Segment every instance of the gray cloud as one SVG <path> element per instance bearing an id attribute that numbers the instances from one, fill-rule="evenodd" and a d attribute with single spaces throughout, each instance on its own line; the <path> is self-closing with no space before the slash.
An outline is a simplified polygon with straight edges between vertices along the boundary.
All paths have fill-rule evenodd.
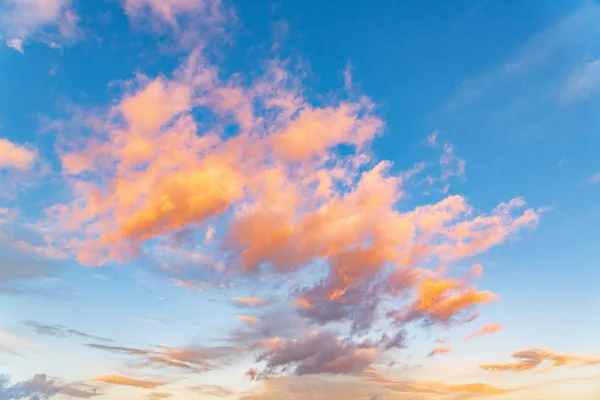
<path id="1" fill-rule="evenodd" d="M 22 381 L 11 385 L 9 377 L 0 373 L 0 400 L 49 400 L 57 398 L 60 395 L 76 398 L 90 398 L 98 395 L 96 389 L 87 385 L 65 384 L 49 377 L 44 374 L 38 374 L 28 380 Z"/>

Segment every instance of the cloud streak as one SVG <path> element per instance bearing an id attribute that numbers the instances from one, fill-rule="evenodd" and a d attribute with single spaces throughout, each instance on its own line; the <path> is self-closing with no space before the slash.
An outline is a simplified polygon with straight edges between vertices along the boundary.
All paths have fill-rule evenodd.
<path id="1" fill-rule="evenodd" d="M 487 324 L 475 332 L 472 333 L 466 336 L 466 339 L 472 339 L 476 337 L 492 334 L 504 329 L 504 326 L 500 324 Z"/>
<path id="2" fill-rule="evenodd" d="M 519 360 L 513 363 L 499 364 L 484 364 L 479 366 L 481 369 L 493 372 L 524 372 L 538 369 L 545 364 L 550 368 L 554 368 L 566 366 L 572 368 L 581 368 L 596 365 L 600 365 L 600 358 L 594 355 L 579 355 L 559 353 L 553 352 L 549 350 L 541 348 L 532 348 L 534 349 L 521 350 L 512 354 L 511 357 Z"/>

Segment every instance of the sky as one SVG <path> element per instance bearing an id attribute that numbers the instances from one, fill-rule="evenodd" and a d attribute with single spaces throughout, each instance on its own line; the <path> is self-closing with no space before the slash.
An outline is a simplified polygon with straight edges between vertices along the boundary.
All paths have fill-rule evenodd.
<path id="1" fill-rule="evenodd" d="M 0 0 L 0 400 L 94 399 L 357 400 L 597 400 L 600 396 L 600 250 L 600 114 L 600 2 L 590 0 L 450 1 L 118 0 Z"/>

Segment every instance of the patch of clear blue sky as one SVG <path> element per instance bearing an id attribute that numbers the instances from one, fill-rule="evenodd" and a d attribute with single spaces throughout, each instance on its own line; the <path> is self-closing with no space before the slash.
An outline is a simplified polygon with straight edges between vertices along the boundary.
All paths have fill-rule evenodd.
<path id="1" fill-rule="evenodd" d="M 496 248 L 478 259 L 487 269 L 480 286 L 503 295 L 502 303 L 486 307 L 481 322 L 500 322 L 519 330 L 501 352 L 508 354 L 516 343 L 525 347 L 543 345 L 560 351 L 569 325 L 579 327 L 578 339 L 566 351 L 600 351 L 591 333 L 599 327 L 588 314 L 600 306 L 597 292 L 599 255 L 600 185 L 587 185 L 585 179 L 599 171 L 600 127 L 597 92 L 572 102 L 560 98 L 560 91 L 569 76 L 600 56 L 597 46 L 600 20 L 599 3 L 580 1 L 337 1 L 234 1 L 239 19 L 233 42 L 220 50 L 224 73 L 255 71 L 264 58 L 293 56 L 305 60 L 311 69 L 306 79 L 313 98 L 343 89 L 342 69 L 351 61 L 355 88 L 373 99 L 387 126 L 387 135 L 376 142 L 375 153 L 404 169 L 419 161 L 436 155 L 420 143 L 432 130 L 440 130 L 440 140 L 454 142 L 456 154 L 467 160 L 467 183 L 454 183 L 451 193 L 464 193 L 477 208 L 488 211 L 500 201 L 523 195 L 532 206 L 555 208 L 543 214 L 541 225 L 534 233 L 523 233 L 521 240 Z M 12 140 L 37 144 L 48 157 L 52 151 L 52 138 L 37 132 L 40 116 L 55 118 L 66 115 L 66 106 L 106 107 L 121 89 L 109 83 L 132 78 L 135 71 L 147 74 L 170 73 L 184 54 L 164 53 L 165 39 L 129 29 L 127 20 L 115 2 L 81 1 L 75 3 L 85 35 L 84 40 L 58 51 L 37 43 L 26 43 L 24 56 L 6 47 L 0 48 L 0 107 L 1 135 Z M 207 314 L 227 320 L 232 312 L 156 281 L 151 288 L 130 285 L 137 266 L 93 271 L 69 264 L 60 275 L 82 291 L 81 303 L 12 297 L 7 319 L 15 323 L 23 315 L 49 323 L 58 322 L 99 335 L 139 337 L 146 325 L 121 331 L 126 318 L 159 316 L 175 307 L 197 301 L 198 317 L 185 324 L 200 323 Z M 43 200 L 60 195 L 51 193 L 55 182 L 50 182 L 20 206 L 34 214 Z M 178 325 L 162 326 L 164 340 L 181 337 Z M 544 328 L 545 343 L 540 343 L 537 328 L 530 324 L 532 309 L 537 311 L 535 318 Z M 574 16 L 582 21 L 554 34 L 552 30 Z M 525 70 L 507 74 L 512 62 L 525 63 Z M 112 326 L 105 323 L 111 309 L 119 309 Z M 544 44 L 556 48 L 547 51 L 534 39 L 547 34 Z M 415 195 L 406 205 L 428 200 Z M 107 275 L 107 280 L 89 278 L 93 273 Z M 168 298 L 169 308 L 157 300 L 158 296 Z M 280 46 L 275 54 L 272 49 L 274 39 Z M 572 41 L 561 44 L 566 34 Z"/>

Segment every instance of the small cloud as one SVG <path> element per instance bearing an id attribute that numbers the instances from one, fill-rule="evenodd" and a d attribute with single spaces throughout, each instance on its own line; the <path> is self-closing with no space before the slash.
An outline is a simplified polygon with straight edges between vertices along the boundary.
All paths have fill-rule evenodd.
<path id="1" fill-rule="evenodd" d="M 8 39 L 6 42 L 7 46 L 21 53 L 22 54 L 24 54 L 23 45 L 23 40 L 19 38 L 11 38 L 13 39 Z"/>
<path id="2" fill-rule="evenodd" d="M 495 333 L 505 328 L 504 327 L 504 326 L 500 324 L 487 324 L 480 329 L 473 333 L 466 336 L 466 339 L 471 339 L 475 337 L 486 335 L 490 334 Z"/>
<path id="3" fill-rule="evenodd" d="M 200 283 L 183 281 L 178 279 L 172 278 L 168 280 L 173 286 L 180 287 L 193 291 L 197 291 L 200 292 L 204 290 L 200 287 Z"/>
<path id="4" fill-rule="evenodd" d="M 25 325 L 29 326 L 34 332 L 40 335 L 44 336 L 63 337 L 72 336 L 76 336 L 81 338 L 92 339 L 104 342 L 114 342 L 114 340 L 107 338 L 95 336 L 89 334 L 78 330 L 68 328 L 64 326 L 60 325 L 50 325 L 44 324 L 34 321 L 26 321 Z"/>
<path id="5" fill-rule="evenodd" d="M 437 347 L 430 352 L 427 357 L 432 357 L 435 355 L 440 354 L 444 354 L 448 353 L 452 351 L 450 348 L 446 347 Z"/>
<path id="6" fill-rule="evenodd" d="M 437 143 L 437 138 L 439 134 L 440 133 L 436 130 L 431 133 L 431 134 L 427 136 L 426 140 L 426 144 L 430 146 L 435 146 Z"/>
<path id="7" fill-rule="evenodd" d="M 237 315 L 237 318 L 241 321 L 245 322 L 249 324 L 257 324 L 261 321 L 259 318 L 255 317 L 248 316 L 242 315 Z"/>
<path id="8" fill-rule="evenodd" d="M 353 65 L 349 62 L 348 62 L 343 72 L 344 80 L 344 86 L 346 90 L 351 90 L 352 88 L 352 75 Z"/>
<path id="9" fill-rule="evenodd" d="M 234 297 L 230 299 L 234 303 L 239 306 L 248 307 L 262 307 L 268 305 L 269 303 L 268 301 L 263 299 L 252 297 Z"/>
<path id="10" fill-rule="evenodd" d="M 563 88 L 562 97 L 567 100 L 575 100 L 582 99 L 587 97 L 600 88 L 600 60 L 596 60 L 589 63 L 582 68 L 574 72 L 565 84 Z"/>
<path id="11" fill-rule="evenodd" d="M 25 146 L 21 146 L 4 139 L 0 138 L 0 170 L 5 169 L 9 169 L 28 170 L 32 168 L 37 157 L 37 152 L 33 149 L 28 148 Z"/>
<path id="12" fill-rule="evenodd" d="M 205 238 L 205 243 L 209 243 L 213 241 L 216 231 L 214 227 L 213 226 L 209 226 L 206 231 Z"/>
<path id="13" fill-rule="evenodd" d="M 592 176 L 587 179 L 586 182 L 591 185 L 594 185 L 600 182 L 600 172 Z"/>
<path id="14" fill-rule="evenodd" d="M 115 385 L 127 386 L 146 389 L 155 389 L 159 387 L 167 384 L 167 382 L 145 380 L 135 379 L 127 377 L 114 375 L 99 375 L 91 378 L 91 380 L 108 384 Z"/>

